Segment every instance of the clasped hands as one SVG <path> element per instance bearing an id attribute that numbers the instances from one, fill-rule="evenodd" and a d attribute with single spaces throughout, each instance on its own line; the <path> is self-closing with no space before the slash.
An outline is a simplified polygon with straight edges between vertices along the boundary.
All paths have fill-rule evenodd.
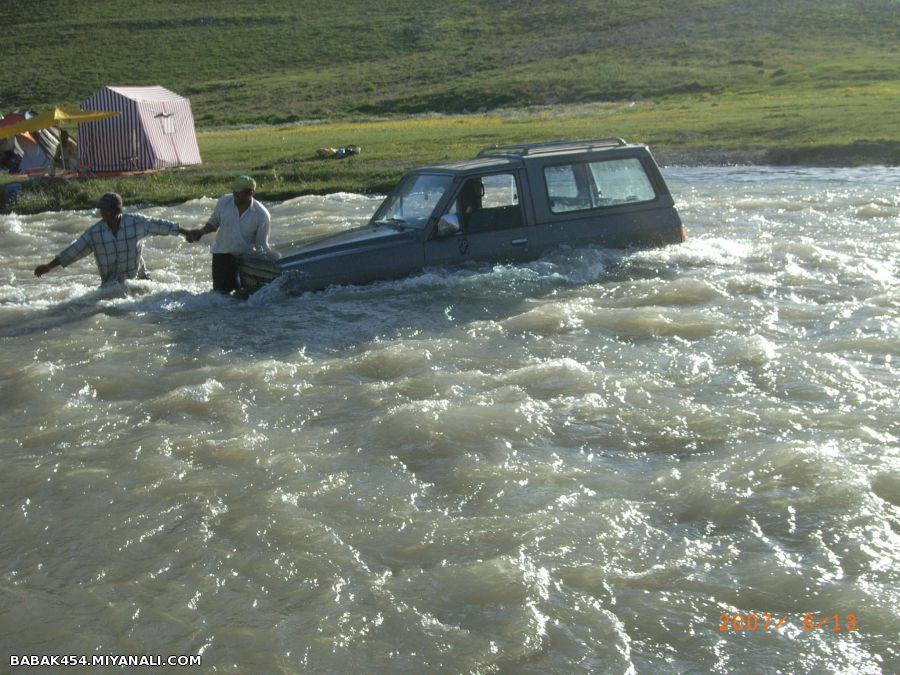
<path id="1" fill-rule="evenodd" d="M 188 230 L 182 229 L 182 234 L 188 243 L 194 243 L 200 240 L 204 234 L 201 229 L 194 229 Z"/>

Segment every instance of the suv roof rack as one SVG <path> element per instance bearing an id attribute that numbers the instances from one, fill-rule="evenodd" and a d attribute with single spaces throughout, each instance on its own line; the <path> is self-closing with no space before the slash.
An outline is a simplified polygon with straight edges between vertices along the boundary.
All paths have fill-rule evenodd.
<path id="1" fill-rule="evenodd" d="M 628 144 L 622 137 L 607 137 L 595 139 L 576 141 L 555 141 L 519 144 L 485 146 L 478 152 L 477 157 L 496 155 L 514 155 L 521 156 L 544 153 L 562 150 L 591 149 L 598 149 L 608 147 L 620 147 Z"/>

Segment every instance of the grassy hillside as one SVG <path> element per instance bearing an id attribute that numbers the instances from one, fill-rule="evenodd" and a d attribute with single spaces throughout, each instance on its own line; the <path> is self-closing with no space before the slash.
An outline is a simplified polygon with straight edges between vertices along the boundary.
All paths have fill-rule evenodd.
<path id="1" fill-rule="evenodd" d="M 744 158 L 779 163 L 900 163 L 900 0 L 682 0 L 666 3 L 655 0 L 345 0 L 340 3 L 314 0 L 78 0 L 5 0 L 0 11 L 5 26 L 4 77 L 0 79 L 0 113 L 19 107 L 43 108 L 51 104 L 74 105 L 104 85 L 162 85 L 191 97 L 204 165 L 177 172 L 45 186 L 28 183 L 16 211 L 90 207 L 97 194 L 114 188 L 130 202 L 170 203 L 226 191 L 231 175 L 252 173 L 265 200 L 333 190 L 383 191 L 412 165 L 471 156 L 486 144 L 619 135 L 649 144 L 663 160 L 688 161 Z M 362 145 L 360 157 L 338 162 L 312 159 L 317 146 Z"/>
<path id="2" fill-rule="evenodd" d="M 268 124 L 360 114 L 452 113 L 541 104 L 672 97 L 733 92 L 827 91 L 869 82 L 900 86 L 900 4 L 895 0 L 756 0 L 681 0 L 667 4 L 653 0 L 378 0 L 254 0 L 187 0 L 65 0 L 7 0 L 4 4 L 4 77 L 0 79 L 0 109 L 76 103 L 105 84 L 161 84 L 191 97 L 199 125 Z"/>

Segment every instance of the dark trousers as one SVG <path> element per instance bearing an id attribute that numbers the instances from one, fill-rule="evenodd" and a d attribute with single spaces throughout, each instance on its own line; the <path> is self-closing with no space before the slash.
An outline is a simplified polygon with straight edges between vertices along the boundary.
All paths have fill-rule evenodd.
<path id="1" fill-rule="evenodd" d="M 231 254 L 222 254 L 212 253 L 212 273 L 213 289 L 222 293 L 230 293 L 238 289 L 237 258 Z"/>

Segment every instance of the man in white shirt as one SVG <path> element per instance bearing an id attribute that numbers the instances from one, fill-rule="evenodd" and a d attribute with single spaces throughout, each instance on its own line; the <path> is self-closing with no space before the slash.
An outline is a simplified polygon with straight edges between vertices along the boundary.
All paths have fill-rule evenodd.
<path id="1" fill-rule="evenodd" d="M 269 254 L 270 214 L 264 206 L 253 198 L 256 186 L 255 180 L 247 176 L 240 176 L 232 184 L 233 193 L 220 197 L 207 223 L 203 228 L 187 231 L 187 240 L 195 242 L 209 232 L 217 232 L 216 239 L 211 248 L 213 289 L 227 295 L 238 289 L 237 261 L 239 256 L 252 251 Z"/>

